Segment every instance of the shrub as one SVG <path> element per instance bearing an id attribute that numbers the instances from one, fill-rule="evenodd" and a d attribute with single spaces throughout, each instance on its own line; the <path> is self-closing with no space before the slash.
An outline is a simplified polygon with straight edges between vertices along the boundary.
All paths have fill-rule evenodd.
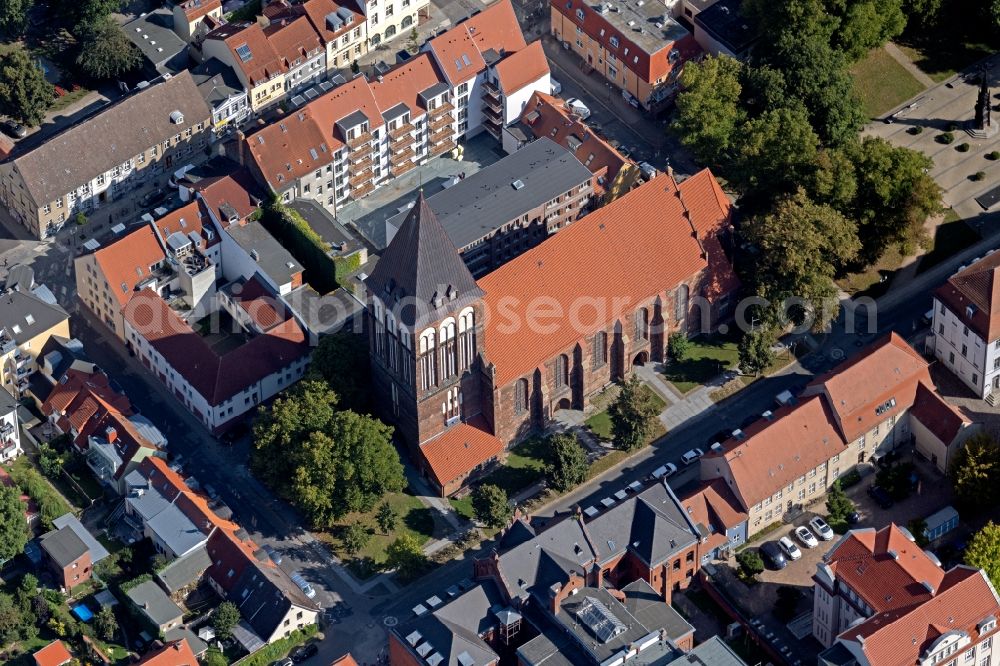
<path id="1" fill-rule="evenodd" d="M 1000 151 L 992 151 L 984 156 L 986 157 L 986 158 L 992 161 L 996 161 L 996 160 L 1000 159 Z"/>
<path id="2" fill-rule="evenodd" d="M 912 135 L 918 135 L 922 133 L 924 128 L 921 126 L 912 126 L 906 131 Z"/>
<path id="3" fill-rule="evenodd" d="M 947 145 L 952 143 L 955 140 L 953 135 L 950 131 L 937 135 L 936 139 L 939 143 Z"/>
<path id="4" fill-rule="evenodd" d="M 947 127 L 948 132 L 954 132 L 958 130 L 959 128 L 958 124 L 954 122 L 951 122 Z"/>
<path id="5" fill-rule="evenodd" d="M 691 343 L 686 334 L 679 332 L 670 333 L 668 340 L 668 353 L 673 360 L 680 362 L 685 359 L 690 350 Z"/>
<path id="6" fill-rule="evenodd" d="M 745 579 L 753 579 L 759 574 L 764 571 L 764 564 L 759 552 L 755 549 L 746 549 L 735 556 L 740 567 L 740 571 Z"/>
<path id="7" fill-rule="evenodd" d="M 839 480 L 840 486 L 842 488 L 848 488 L 855 485 L 861 481 L 861 476 L 857 469 L 852 469 L 852 470 L 843 475 Z"/>
<path id="8" fill-rule="evenodd" d="M 980 171 L 975 173 L 970 176 L 970 180 L 978 182 L 984 180 L 986 176 L 985 172 Z"/>
<path id="9" fill-rule="evenodd" d="M 956 150 L 964 153 L 969 151 L 970 149 L 970 144 L 966 143 L 963 143 L 956 146 Z"/>

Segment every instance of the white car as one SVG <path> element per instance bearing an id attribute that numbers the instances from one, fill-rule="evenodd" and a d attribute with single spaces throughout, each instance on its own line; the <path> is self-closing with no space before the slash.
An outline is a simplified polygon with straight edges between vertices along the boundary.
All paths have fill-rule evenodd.
<path id="1" fill-rule="evenodd" d="M 581 120 L 585 120 L 590 117 L 591 112 L 587 106 L 578 98 L 571 98 L 567 100 L 567 105 L 571 112 L 579 116 Z"/>
<path id="2" fill-rule="evenodd" d="M 704 453 L 699 447 L 694 449 L 690 450 L 683 454 L 681 460 L 686 465 L 691 465 L 702 457 Z"/>
<path id="3" fill-rule="evenodd" d="M 556 95 L 560 94 L 562 90 L 562 86 L 560 82 L 555 79 L 550 77 L 550 90 L 552 95 Z"/>
<path id="4" fill-rule="evenodd" d="M 787 535 L 778 540 L 778 545 L 788 558 L 788 559 L 793 561 L 800 559 L 802 555 L 801 551 Z"/>
<path id="5" fill-rule="evenodd" d="M 677 466 L 673 463 L 667 463 L 667 464 L 658 468 L 652 472 L 652 477 L 657 480 L 668 478 L 677 472 Z"/>
<path id="6" fill-rule="evenodd" d="M 817 516 L 809 521 L 809 526 L 818 538 L 824 541 L 828 541 L 834 539 L 834 533 L 833 531 L 823 518 Z"/>
<path id="7" fill-rule="evenodd" d="M 807 548 L 814 548 L 818 546 L 818 540 L 806 526 L 800 526 L 795 531 L 795 535 L 802 544 Z"/>

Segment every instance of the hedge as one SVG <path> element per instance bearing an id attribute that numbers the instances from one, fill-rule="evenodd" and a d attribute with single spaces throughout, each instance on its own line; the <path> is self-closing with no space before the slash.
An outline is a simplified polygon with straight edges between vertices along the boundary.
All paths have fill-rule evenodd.
<path id="1" fill-rule="evenodd" d="M 13 465 L 10 469 L 10 474 L 16 485 L 38 505 L 42 523 L 45 529 L 51 529 L 52 521 L 62 515 L 73 512 L 71 507 L 43 476 L 35 469 L 26 464 L 22 466 Z"/>
<path id="2" fill-rule="evenodd" d="M 329 254 L 329 246 L 298 212 L 283 206 L 280 202 L 272 202 L 267 205 L 260 219 L 262 224 L 293 256 L 305 268 L 305 280 L 314 289 L 322 295 L 337 289 L 337 269 L 334 261 Z"/>
<path id="3" fill-rule="evenodd" d="M 269 666 L 272 662 L 282 659 L 294 648 L 306 642 L 318 632 L 318 625 L 308 625 L 302 629 L 293 631 L 288 638 L 281 639 L 236 662 L 240 666 Z"/>

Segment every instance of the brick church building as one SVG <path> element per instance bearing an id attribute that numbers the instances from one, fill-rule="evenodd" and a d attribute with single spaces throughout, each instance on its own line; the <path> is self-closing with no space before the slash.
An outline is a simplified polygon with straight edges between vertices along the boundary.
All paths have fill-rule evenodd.
<path id="1" fill-rule="evenodd" d="M 664 361 L 668 336 L 673 331 L 706 332 L 727 314 L 737 281 L 719 239 L 730 227 L 731 206 L 712 174 L 706 169 L 679 184 L 666 173 L 581 219 L 476 282 L 421 194 L 366 282 L 369 296 L 367 315 L 374 388 L 381 418 L 394 426 L 424 474 L 444 496 L 455 493 L 470 478 L 504 456 L 506 447 L 543 428 L 559 409 L 585 410 L 591 396 L 607 385 L 628 377 L 634 365 Z"/>

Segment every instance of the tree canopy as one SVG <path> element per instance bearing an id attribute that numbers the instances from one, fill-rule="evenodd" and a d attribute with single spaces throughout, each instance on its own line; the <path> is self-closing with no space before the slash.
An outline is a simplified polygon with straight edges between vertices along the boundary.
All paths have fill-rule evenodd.
<path id="1" fill-rule="evenodd" d="M 25 505 L 21 502 L 19 491 L 14 487 L 0 486 L 0 561 L 6 561 L 23 552 L 29 537 L 29 533 L 25 516 Z"/>
<path id="2" fill-rule="evenodd" d="M 36 126 L 41 123 L 53 99 L 54 91 L 53 85 L 47 82 L 42 71 L 32 56 L 23 47 L 15 47 L 0 55 L 0 112 L 20 122 L 30 126 Z"/>
<path id="3" fill-rule="evenodd" d="M 386 566 L 395 570 L 398 576 L 404 580 L 411 580 L 421 574 L 427 565 L 427 561 L 418 542 L 414 536 L 408 533 L 400 536 L 386 547 Z"/>
<path id="4" fill-rule="evenodd" d="M 23 34 L 28 22 L 28 13 L 34 5 L 34 0 L 4 0 L 4 2 L 0 2 L 0 29 L 10 37 L 16 37 Z"/>
<path id="5" fill-rule="evenodd" d="M 985 526 L 972 537 L 964 553 L 964 561 L 968 566 L 983 569 L 995 589 L 1000 583 L 1000 526 L 996 525 L 993 521 L 989 521 Z"/>
<path id="6" fill-rule="evenodd" d="M 231 636 L 232 630 L 239 622 L 241 618 L 241 614 L 239 608 L 234 603 L 227 601 L 223 601 L 216 609 L 212 617 L 212 625 L 217 637 L 222 640 L 228 639 Z"/>
<path id="7" fill-rule="evenodd" d="M 979 506 L 993 506 L 1000 497 L 1000 445 L 988 432 L 979 432 L 968 438 L 952 459 L 948 471 L 957 503 L 964 508 L 973 508 Z"/>
<path id="8" fill-rule="evenodd" d="M 547 438 L 546 463 L 545 471 L 548 485 L 558 491 L 565 491 L 583 482 L 586 478 L 589 467 L 586 453 L 575 434 L 571 433 L 557 433 Z"/>
<path id="9" fill-rule="evenodd" d="M 363 335 L 342 331 L 331 335 L 322 337 L 312 354 L 309 371 L 311 377 L 322 378 L 337 395 L 343 408 L 366 413 L 371 407 L 371 375 L 370 371 L 367 338 Z"/>
<path id="10" fill-rule="evenodd" d="M 111 79 L 133 70 L 141 65 L 142 55 L 137 46 L 131 42 L 121 26 L 108 15 L 84 26 L 79 55 L 75 61 L 84 73 L 96 79 Z"/>
<path id="11" fill-rule="evenodd" d="M 637 376 L 633 375 L 622 384 L 622 388 L 618 396 L 608 409 L 614 443 L 617 448 L 628 451 L 632 451 L 644 446 L 653 430 L 654 423 L 658 410 L 650 394 L 644 388 Z"/>
<path id="12" fill-rule="evenodd" d="M 492 484 L 483 484 L 474 489 L 472 493 L 472 506 L 475 519 L 489 527 L 498 528 L 506 524 L 511 518 L 513 511 L 506 492 L 501 488 Z"/>

